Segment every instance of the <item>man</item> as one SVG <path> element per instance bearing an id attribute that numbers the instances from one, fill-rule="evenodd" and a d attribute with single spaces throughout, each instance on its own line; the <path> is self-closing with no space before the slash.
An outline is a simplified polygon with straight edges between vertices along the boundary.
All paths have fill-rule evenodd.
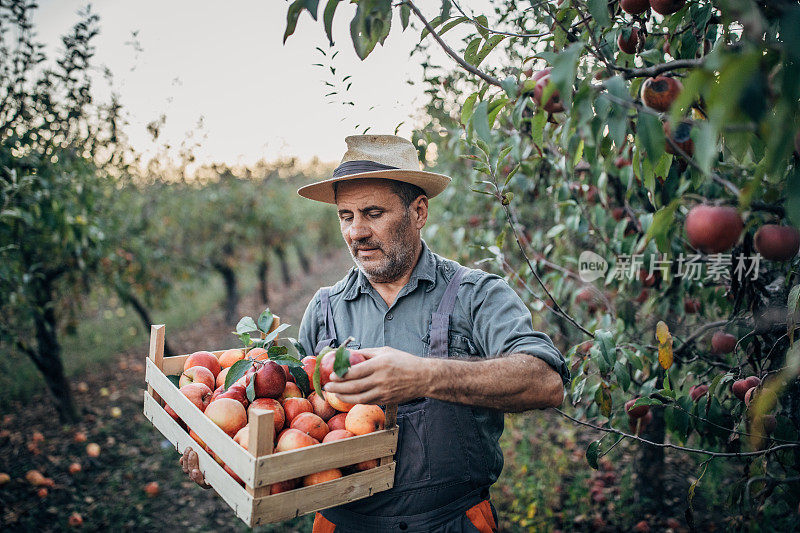
<path id="1" fill-rule="evenodd" d="M 314 532 L 437 531 L 495 531 L 497 515 L 489 502 L 489 489 L 502 471 L 503 459 L 498 441 L 503 429 L 503 413 L 560 405 L 569 376 L 564 359 L 545 334 L 532 330 L 530 311 L 502 278 L 459 265 L 432 252 L 420 236 L 428 216 L 428 201 L 448 185 L 449 177 L 419 170 L 416 148 L 409 141 L 392 135 L 347 136 L 348 150 L 331 178 L 297 190 L 305 198 L 336 204 L 343 237 L 357 266 L 332 287 L 320 289 L 307 307 L 300 328 L 300 342 L 308 353 L 355 338 L 349 347 L 367 360 L 351 368 L 344 378 L 334 377 L 324 388 L 349 403 L 398 404 L 399 437 L 393 489 L 316 514 Z M 187 470 L 198 481 L 192 467 Z"/>

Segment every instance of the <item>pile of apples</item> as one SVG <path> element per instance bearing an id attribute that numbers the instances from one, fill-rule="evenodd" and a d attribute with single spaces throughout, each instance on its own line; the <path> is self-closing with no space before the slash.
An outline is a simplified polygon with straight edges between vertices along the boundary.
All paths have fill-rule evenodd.
<path id="1" fill-rule="evenodd" d="M 325 393 L 321 396 L 312 391 L 306 398 L 286 365 L 281 365 L 269 359 L 267 349 L 253 348 L 246 352 L 242 349 L 230 349 L 217 356 L 207 351 L 193 352 L 186 360 L 179 382 L 180 391 L 199 409 L 239 445 L 247 449 L 249 438 L 248 417 L 252 409 L 272 410 L 274 414 L 275 453 L 277 453 L 353 437 L 384 429 L 386 416 L 380 406 L 374 405 L 345 403 L 333 393 Z M 303 477 L 273 484 L 270 489 L 270 494 L 291 490 L 299 486 L 308 486 L 339 478 L 344 474 L 376 467 L 379 460 L 373 459 L 339 469 L 330 469 Z M 335 350 L 320 355 L 320 381 L 322 385 L 330 381 L 335 358 Z M 253 362 L 245 374 L 225 389 L 226 374 L 234 364 L 245 359 Z M 194 431 L 188 433 L 243 486 L 242 481 L 199 437 Z M 302 358 L 303 367 L 311 384 L 317 361 L 315 355 Z M 184 424 L 172 408 L 167 405 L 164 410 L 185 428 Z M 364 361 L 363 357 L 357 354 L 350 354 L 350 366 Z M 246 391 L 251 382 L 255 393 L 253 401 L 249 402 Z"/>

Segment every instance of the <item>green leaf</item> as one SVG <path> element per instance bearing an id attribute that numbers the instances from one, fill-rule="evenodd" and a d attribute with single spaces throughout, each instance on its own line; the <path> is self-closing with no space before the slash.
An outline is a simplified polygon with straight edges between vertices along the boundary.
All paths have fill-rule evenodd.
<path id="1" fill-rule="evenodd" d="M 472 118 L 472 123 L 478 136 L 484 141 L 489 142 L 491 138 L 487 112 L 488 105 L 486 101 L 481 101 L 475 108 Z"/>
<path id="2" fill-rule="evenodd" d="M 258 327 L 253 319 L 249 315 L 241 318 L 237 324 L 235 333 L 240 335 L 246 333 L 252 333 L 258 331 Z"/>
<path id="3" fill-rule="evenodd" d="M 311 390 L 310 384 L 308 378 L 308 376 L 302 366 L 299 367 L 295 366 L 289 366 L 289 371 L 294 378 L 296 383 L 306 397 L 310 394 Z"/>
<path id="4" fill-rule="evenodd" d="M 544 130 L 547 120 L 546 112 L 538 108 L 531 120 L 531 139 L 534 144 L 540 147 L 543 145 Z"/>
<path id="5" fill-rule="evenodd" d="M 402 30 L 405 30 L 408 26 L 410 18 L 410 8 L 408 4 L 404 4 L 400 6 L 400 10 L 401 22 Z"/>
<path id="6" fill-rule="evenodd" d="M 280 332 L 290 327 L 290 324 L 282 324 L 279 326 L 265 337 L 262 341 L 265 344 L 269 343 L 277 337 Z"/>
<path id="7" fill-rule="evenodd" d="M 224 389 L 227 390 L 230 386 L 241 378 L 254 363 L 248 359 L 243 359 L 233 364 L 228 371 L 225 378 Z"/>
<path id="8" fill-rule="evenodd" d="M 717 145 L 717 135 L 715 130 L 709 121 L 701 121 L 691 128 L 690 135 L 695 145 L 695 149 L 694 158 L 704 173 L 710 172 L 711 168 L 711 164 L 718 152 Z"/>
<path id="9" fill-rule="evenodd" d="M 518 85 L 516 77 L 512 76 L 508 76 L 501 81 L 501 86 L 508 96 L 510 98 L 516 98 L 518 91 Z"/>
<path id="10" fill-rule="evenodd" d="M 470 95 L 466 100 L 462 107 L 461 114 L 461 124 L 465 126 L 469 123 L 469 121 L 473 114 L 474 106 L 478 96 L 477 92 Z"/>
<path id="11" fill-rule="evenodd" d="M 647 159 L 655 164 L 661 157 L 664 152 L 664 148 L 665 138 L 661 122 L 658 117 L 646 112 L 639 112 L 638 117 L 638 124 L 637 135 L 641 140 L 646 152 Z"/>
<path id="12" fill-rule="evenodd" d="M 304 9 L 308 10 L 314 20 L 317 20 L 318 0 L 297 0 L 289 6 L 287 13 L 287 24 L 283 39 L 283 44 L 294 32 L 300 15 Z"/>
<path id="13" fill-rule="evenodd" d="M 333 349 L 329 347 L 327 347 L 322 349 L 316 357 L 316 361 L 315 368 L 312 378 L 314 389 L 318 396 L 324 399 L 321 382 L 321 363 L 324 355 Z"/>
<path id="14" fill-rule="evenodd" d="M 580 56 L 580 53 L 584 46 L 584 42 L 577 42 L 572 44 L 556 56 L 552 63 L 552 70 L 550 75 L 550 79 L 558 90 L 560 94 L 560 100 L 563 102 L 566 109 L 570 109 L 572 100 L 572 86 L 576 78 L 577 72 L 577 63 Z M 543 94 L 543 99 L 547 97 Z"/>
<path id="15" fill-rule="evenodd" d="M 787 316 L 787 323 L 790 341 L 792 343 L 794 342 L 793 335 L 796 323 L 795 319 L 800 303 L 800 285 L 796 285 L 790 290 L 787 302 L 788 311 Z"/>
<path id="16" fill-rule="evenodd" d="M 598 469 L 598 458 L 600 447 L 600 441 L 598 440 L 590 443 L 586 451 L 586 456 L 587 462 L 589 466 L 596 470 Z"/>
<path id="17" fill-rule="evenodd" d="M 467 17 L 462 16 L 451 20 L 446 23 L 438 33 L 440 36 L 459 24 L 471 20 Z"/>
<path id="18" fill-rule="evenodd" d="M 476 37 L 468 44 L 465 50 L 464 54 L 464 58 L 467 63 L 474 65 L 476 58 L 477 53 L 482 39 L 481 37 Z"/>
<path id="19" fill-rule="evenodd" d="M 643 405 L 649 406 L 656 405 L 664 405 L 663 402 L 655 398 L 644 397 L 636 400 L 631 408 L 637 407 Z"/>
<path id="20" fill-rule="evenodd" d="M 617 361 L 614 366 L 614 373 L 617 379 L 618 384 L 619 384 L 623 391 L 627 391 L 630 386 L 630 376 L 628 371 L 624 364 L 619 361 Z"/>
<path id="21" fill-rule="evenodd" d="M 350 351 L 343 346 L 341 346 L 336 350 L 336 354 L 333 367 L 333 371 L 336 375 L 340 377 L 344 377 L 348 371 L 350 367 Z"/>
<path id="22" fill-rule="evenodd" d="M 609 390 L 607 386 L 603 385 L 603 386 L 599 388 L 595 394 L 595 401 L 599 408 L 602 415 L 608 418 L 611 414 L 612 408 L 612 398 Z"/>
<path id="23" fill-rule="evenodd" d="M 603 358 L 609 366 L 614 365 L 616 360 L 616 345 L 612 333 L 604 330 L 597 330 L 595 333 L 595 345 L 598 347 Z"/>
<path id="24" fill-rule="evenodd" d="M 337 7 L 341 0 L 329 0 L 326 5 L 323 16 L 324 28 L 330 44 L 333 47 L 334 43 L 332 36 L 332 28 L 333 18 Z M 406 20 L 406 24 L 402 25 L 404 30 L 407 23 L 407 17 Z M 407 12 L 409 7 L 405 6 L 407 10 Z"/>
<path id="25" fill-rule="evenodd" d="M 488 18 L 484 15 L 480 15 L 475 18 L 474 24 L 476 29 L 479 33 L 484 39 L 489 39 L 489 33 L 487 29 L 488 25 Z"/>
<path id="26" fill-rule="evenodd" d="M 608 27 L 610 24 L 610 19 L 606 0 L 588 0 L 588 7 L 592 17 L 598 26 L 603 27 Z"/>
<path id="27" fill-rule="evenodd" d="M 177 388 L 179 388 L 180 375 L 168 375 L 167 377 L 172 384 Z"/>
<path id="28" fill-rule="evenodd" d="M 357 5 L 356 13 L 350 24 L 351 37 L 358 57 L 363 60 L 367 57 L 378 43 L 383 44 L 390 31 L 392 14 L 390 2 L 383 0 L 361 0 Z"/>
<path id="29" fill-rule="evenodd" d="M 246 389 L 246 394 L 248 401 L 253 402 L 255 399 L 255 379 L 251 379 L 249 383 L 247 385 L 245 391 Z"/>
<path id="30" fill-rule="evenodd" d="M 662 208 L 655 213 L 653 217 L 653 221 L 646 233 L 647 237 L 654 239 L 659 250 L 665 253 L 670 250 L 670 242 L 669 237 L 672 231 L 675 230 L 674 219 L 675 213 L 680 203 L 680 199 L 676 198 L 668 205 Z"/>
<path id="31" fill-rule="evenodd" d="M 440 16 L 438 16 L 429 21 L 429 24 L 431 28 L 435 29 L 445 21 L 446 19 Z M 430 32 L 427 27 L 424 27 L 421 32 L 420 38 L 420 42 L 425 39 L 425 38 Z"/>
<path id="32" fill-rule="evenodd" d="M 267 351 L 270 359 L 288 354 L 289 349 L 285 346 L 275 345 L 269 347 Z M 292 357 L 292 359 L 296 359 Z"/>
<path id="33" fill-rule="evenodd" d="M 257 322 L 257 326 L 260 331 L 267 333 L 273 322 L 274 316 L 267 307 L 260 315 Z"/>
<path id="34" fill-rule="evenodd" d="M 505 35 L 494 35 L 489 37 L 479 52 L 475 54 L 473 62 L 473 66 L 477 67 L 496 46 L 500 44 L 506 37 Z"/>

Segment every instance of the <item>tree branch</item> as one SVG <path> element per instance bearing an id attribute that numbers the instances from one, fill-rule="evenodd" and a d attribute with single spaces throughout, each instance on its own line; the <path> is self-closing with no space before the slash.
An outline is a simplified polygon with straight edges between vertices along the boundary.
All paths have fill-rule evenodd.
<path id="1" fill-rule="evenodd" d="M 579 424 L 592 428 L 596 430 L 619 435 L 648 444 L 652 446 L 663 448 L 668 448 L 692 453 L 705 454 L 714 457 L 750 457 L 770 454 L 784 449 L 800 447 L 800 444 L 785 444 L 762 450 L 751 452 L 715 452 L 707 450 L 691 448 L 667 443 L 658 443 L 612 428 L 606 428 L 576 419 L 557 408 L 552 408 L 561 415 Z"/>
<path id="2" fill-rule="evenodd" d="M 437 33 L 415 5 L 409 0 L 405 0 L 399 4 L 407 4 L 413 12 L 420 20 L 429 32 L 439 44 L 445 52 L 459 64 L 463 68 L 469 72 L 479 77 L 487 83 L 496 86 L 501 87 L 500 80 L 481 71 L 468 63 L 447 45 Z"/>

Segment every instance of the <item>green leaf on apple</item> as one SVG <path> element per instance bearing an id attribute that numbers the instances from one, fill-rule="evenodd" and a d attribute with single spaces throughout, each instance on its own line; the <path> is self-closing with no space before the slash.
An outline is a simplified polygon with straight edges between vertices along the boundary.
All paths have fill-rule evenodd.
<path id="1" fill-rule="evenodd" d="M 251 379 L 250 383 L 246 386 L 246 393 L 247 399 L 251 402 L 255 400 L 255 379 Z"/>
<path id="2" fill-rule="evenodd" d="M 180 374 L 176 375 L 168 375 L 167 377 L 172 384 L 177 388 L 179 388 L 179 386 Z"/>
<path id="3" fill-rule="evenodd" d="M 294 378 L 296 383 L 306 397 L 307 397 L 310 392 L 311 387 L 306 373 L 302 366 L 293 366 L 289 365 L 289 371 Z"/>
<path id="4" fill-rule="evenodd" d="M 252 361 L 247 359 L 242 359 L 233 364 L 228 371 L 223 388 L 226 390 L 243 376 L 252 365 Z"/>
<path id="5" fill-rule="evenodd" d="M 289 355 L 278 355 L 272 356 L 271 353 L 269 359 L 281 365 L 286 365 L 290 368 L 295 367 L 301 367 L 303 366 L 301 361 Z"/>
<path id="6" fill-rule="evenodd" d="M 335 360 L 334 361 L 333 370 L 336 375 L 340 377 L 344 377 L 349 370 L 350 366 L 350 351 L 343 345 L 336 350 Z"/>
<path id="7" fill-rule="evenodd" d="M 241 318 L 237 324 L 235 333 L 240 335 L 246 333 L 250 333 L 258 331 L 258 327 L 252 317 L 246 316 Z"/>
<path id="8" fill-rule="evenodd" d="M 276 345 L 268 348 L 268 355 L 271 359 L 275 356 L 287 355 L 289 349 L 284 346 Z"/>
<path id="9" fill-rule="evenodd" d="M 267 333 L 273 322 L 274 316 L 267 307 L 260 315 L 257 322 L 257 326 L 260 331 Z"/>

